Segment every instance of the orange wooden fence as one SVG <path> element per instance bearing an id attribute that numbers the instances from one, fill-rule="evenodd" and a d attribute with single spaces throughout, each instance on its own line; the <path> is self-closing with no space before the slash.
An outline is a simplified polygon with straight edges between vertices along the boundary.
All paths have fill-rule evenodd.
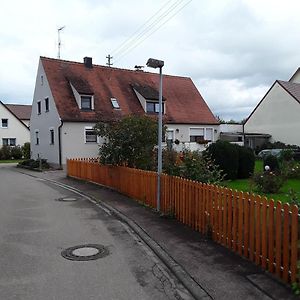
<path id="1" fill-rule="evenodd" d="M 163 174 L 161 181 L 161 212 L 173 216 L 181 222 L 204 234 L 210 235 L 212 239 L 239 254 L 247 258 L 271 273 L 275 274 L 286 282 L 294 282 L 298 281 L 297 275 L 298 271 L 297 265 L 298 257 L 298 207 L 294 205 L 284 204 L 255 195 L 231 190 L 217 186 L 205 184 Z M 104 185 L 112 188 L 151 207 L 156 208 L 157 174 L 153 172 L 122 167 L 102 165 L 95 159 L 73 159 L 67 161 L 67 172 L 69 176 L 86 180 Z"/>

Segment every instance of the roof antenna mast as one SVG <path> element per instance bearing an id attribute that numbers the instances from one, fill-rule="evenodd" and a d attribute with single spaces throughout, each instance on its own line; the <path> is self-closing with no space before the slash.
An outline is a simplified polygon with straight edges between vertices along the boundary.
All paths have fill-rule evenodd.
<path id="1" fill-rule="evenodd" d="M 109 55 L 105 57 L 109 60 L 108 61 L 106 64 L 107 65 L 110 67 L 114 64 L 110 61 L 114 58 L 109 54 L 107 54 Z"/>
<path id="2" fill-rule="evenodd" d="M 59 60 L 60 58 L 61 43 L 60 33 L 65 27 L 66 26 L 61 26 L 63 27 L 58 28 L 58 54 L 57 56 Z"/>

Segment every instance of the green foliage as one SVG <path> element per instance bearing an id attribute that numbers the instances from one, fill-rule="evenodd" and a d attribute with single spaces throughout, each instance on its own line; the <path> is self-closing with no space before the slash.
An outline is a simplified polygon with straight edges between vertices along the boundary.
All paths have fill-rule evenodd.
<path id="1" fill-rule="evenodd" d="M 280 154 L 279 158 L 281 162 L 282 161 L 289 161 L 293 160 L 294 153 L 293 150 L 289 149 L 284 149 Z"/>
<path id="2" fill-rule="evenodd" d="M 171 150 L 165 150 L 163 158 L 163 168 L 164 172 L 170 175 L 183 177 L 184 178 L 201 182 L 203 183 L 218 184 L 224 179 L 221 173 L 222 173 L 218 166 L 214 164 L 210 157 L 206 156 L 204 157 L 200 151 L 193 151 L 185 150 L 179 155 L 175 151 Z"/>
<path id="3" fill-rule="evenodd" d="M 30 150 L 31 152 L 30 144 L 31 143 L 27 142 L 22 146 L 22 151 L 24 159 L 30 159 Z"/>
<path id="4" fill-rule="evenodd" d="M 203 155 L 209 155 L 220 168 L 225 176 L 226 179 L 236 179 L 238 175 L 238 165 L 239 161 L 238 154 L 238 147 L 226 141 L 222 141 L 220 140 L 215 143 L 213 143 L 205 150 L 205 154 Z"/>
<path id="5" fill-rule="evenodd" d="M 11 147 L 10 153 L 11 157 L 11 159 L 21 159 L 23 155 L 22 150 L 20 146 L 13 146 L 15 147 Z"/>
<path id="6" fill-rule="evenodd" d="M 101 162 L 105 164 L 122 165 L 136 168 L 149 170 L 154 168 L 153 151 L 154 148 L 157 143 L 157 136 L 158 128 L 157 122 L 155 119 L 144 116 L 141 117 L 137 116 L 128 116 L 117 122 L 109 124 L 103 123 L 97 123 L 95 127 L 97 134 L 105 139 L 105 141 L 100 147 L 99 153 Z"/>
<path id="7" fill-rule="evenodd" d="M 264 158 L 264 170 L 266 166 L 269 166 L 271 171 L 278 172 L 280 170 L 279 161 L 277 157 L 272 155 L 269 155 Z"/>
<path id="8" fill-rule="evenodd" d="M 1 149 L 0 147 L 0 159 L 3 160 L 7 160 L 11 159 L 11 147 L 9 146 L 4 145 L 4 147 L 3 145 Z"/>
<path id="9" fill-rule="evenodd" d="M 48 164 L 46 159 L 41 159 L 41 163 L 39 159 L 36 160 L 32 159 L 27 159 L 29 160 L 25 160 L 19 163 L 18 166 L 23 167 L 21 166 L 27 167 L 31 169 L 40 169 L 38 168 L 42 167 L 42 169 L 48 169 L 50 168 L 49 164 Z"/>
<path id="10" fill-rule="evenodd" d="M 267 172 L 257 173 L 253 175 L 252 180 L 256 189 L 260 192 L 267 193 L 278 193 L 285 181 L 285 179 L 281 176 L 271 171 L 270 172 L 266 171 Z"/>
<path id="11" fill-rule="evenodd" d="M 255 156 L 252 150 L 249 148 L 237 146 L 238 150 L 238 158 L 239 156 L 238 165 L 238 178 L 241 179 L 248 178 L 254 173 L 255 161 Z"/>
<path id="12" fill-rule="evenodd" d="M 281 175 L 287 179 L 300 179 L 300 164 L 297 162 L 293 160 L 289 160 L 291 161 L 283 161 L 281 164 Z"/>

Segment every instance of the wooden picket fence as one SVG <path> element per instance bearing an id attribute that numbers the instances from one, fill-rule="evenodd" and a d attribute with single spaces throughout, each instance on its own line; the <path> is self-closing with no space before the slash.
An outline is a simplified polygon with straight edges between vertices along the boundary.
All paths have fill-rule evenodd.
<path id="1" fill-rule="evenodd" d="M 269 200 L 264 197 L 207 184 L 197 182 L 163 174 L 161 180 L 161 209 L 162 213 L 172 216 L 181 222 L 204 234 L 210 236 L 213 240 L 252 261 L 271 273 L 275 274 L 286 283 L 298 282 L 298 209 L 296 205 L 283 204 L 279 201 Z M 95 159 L 69 159 L 67 163 L 67 172 L 69 176 L 93 182 L 110 187 L 153 208 L 156 208 L 157 174 L 153 172 L 122 167 L 102 165 Z"/>

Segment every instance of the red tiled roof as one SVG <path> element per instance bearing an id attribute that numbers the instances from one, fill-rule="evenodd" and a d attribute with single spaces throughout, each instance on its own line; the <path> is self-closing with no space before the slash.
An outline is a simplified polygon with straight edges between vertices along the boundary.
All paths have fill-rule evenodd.
<path id="1" fill-rule="evenodd" d="M 95 65 L 91 68 L 85 67 L 83 63 L 80 63 L 41 57 L 42 64 L 44 68 L 61 120 L 68 121 L 94 122 L 99 120 L 108 121 L 113 120 L 129 114 L 144 115 L 145 113 L 133 89 L 134 85 L 143 86 L 158 90 L 159 81 L 159 75 L 155 73 L 142 72 Z M 166 114 L 164 118 L 167 123 L 208 124 L 219 124 L 190 78 L 176 76 L 164 75 L 163 80 L 163 96 L 166 101 Z M 81 111 L 78 106 L 74 97 L 70 85 L 70 81 L 80 94 L 94 94 L 94 111 Z M 121 110 L 114 110 L 110 100 L 112 98 L 116 98 L 120 106 Z"/>
<path id="2" fill-rule="evenodd" d="M 30 120 L 31 115 L 31 111 L 32 107 L 31 105 L 27 105 L 13 104 L 5 104 L 6 107 L 16 116 L 21 120 Z"/>

